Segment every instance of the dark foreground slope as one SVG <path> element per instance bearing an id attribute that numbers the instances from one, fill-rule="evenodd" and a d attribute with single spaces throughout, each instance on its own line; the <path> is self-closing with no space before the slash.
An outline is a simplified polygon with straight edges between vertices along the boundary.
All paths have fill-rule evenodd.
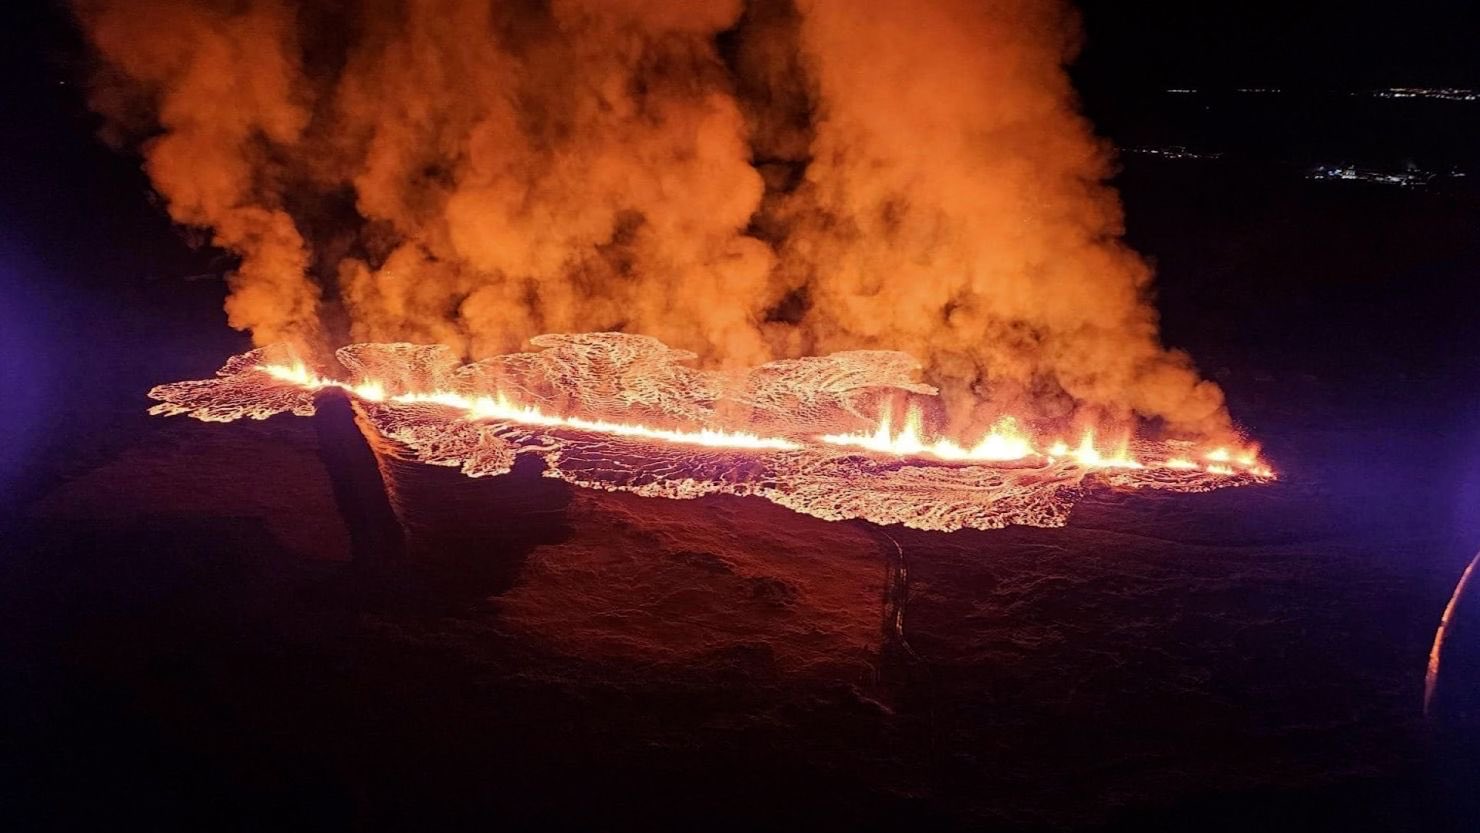
<path id="1" fill-rule="evenodd" d="M 42 495 L 10 538 L 5 569 L 7 802 L 30 827 L 53 828 L 141 815 L 169 828 L 282 826 L 393 829 L 485 819 L 634 828 L 802 823 L 827 829 L 898 823 L 967 827 L 1227 826 L 1271 819 L 1327 827 L 1450 824 L 1465 812 L 1444 771 L 1464 763 L 1419 718 L 1423 665 L 1446 588 L 1440 557 L 1455 546 L 1441 487 L 1423 479 L 1441 466 L 1413 452 L 1381 464 L 1351 450 L 1385 442 L 1354 429 L 1273 438 L 1285 483 L 1202 495 L 1098 494 L 1079 506 L 1068 528 L 932 534 L 817 521 L 753 499 L 669 501 L 564 488 L 522 468 L 507 478 L 471 481 L 450 470 L 420 467 L 395 481 L 414 519 L 412 551 L 477 559 L 430 569 L 355 563 L 312 421 L 286 418 L 218 427 L 180 420 L 143 422 L 118 454 Z"/>

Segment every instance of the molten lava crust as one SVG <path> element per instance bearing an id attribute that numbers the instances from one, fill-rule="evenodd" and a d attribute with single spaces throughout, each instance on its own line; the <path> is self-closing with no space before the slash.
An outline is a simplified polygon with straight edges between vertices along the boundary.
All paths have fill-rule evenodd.
<path id="1" fill-rule="evenodd" d="M 920 411 L 913 407 L 895 431 L 891 403 L 935 393 L 912 379 L 917 364 L 904 353 L 858 351 L 765 364 L 742 374 L 701 371 L 683 365 L 691 356 L 645 336 L 599 333 L 542 336 L 532 341 L 536 352 L 510 354 L 462 365 L 447 347 L 404 344 L 357 344 L 335 354 L 355 382 L 336 382 L 266 347 L 231 358 L 214 379 L 161 385 L 149 393 L 160 402 L 150 412 L 223 422 L 286 413 L 312 415 L 315 392 L 335 386 L 354 394 L 362 418 L 408 459 L 431 465 L 456 467 L 471 478 L 506 474 L 522 454 L 541 458 L 547 475 L 578 486 L 654 497 L 691 498 L 711 494 L 752 495 L 825 520 L 860 519 L 927 530 L 992 529 L 1014 524 L 1062 527 L 1077 496 L 1088 486 L 1194 492 L 1260 482 L 1274 477 L 1253 451 L 1199 450 L 1191 443 L 1124 439 L 1110 448 L 1099 447 L 1090 428 L 1075 445 L 1032 437 L 1006 416 L 973 446 L 924 437 Z"/>

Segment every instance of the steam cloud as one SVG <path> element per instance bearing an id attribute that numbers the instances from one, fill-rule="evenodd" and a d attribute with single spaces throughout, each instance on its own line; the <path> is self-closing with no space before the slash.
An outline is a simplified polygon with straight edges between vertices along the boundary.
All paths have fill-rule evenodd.
<path id="1" fill-rule="evenodd" d="M 76 11 L 101 59 L 93 99 L 117 141 L 141 141 L 147 169 L 177 222 L 212 229 L 216 243 L 241 255 L 226 306 L 230 322 L 262 344 L 284 340 L 321 348 L 342 340 L 442 342 L 473 356 L 510 352 L 538 333 L 615 330 L 650 334 L 721 366 L 853 348 L 898 349 L 920 356 L 957 422 L 978 423 L 1000 409 L 1056 418 L 1079 412 L 1160 418 L 1178 430 L 1220 434 L 1230 428 L 1219 388 L 1199 378 L 1186 355 L 1160 345 L 1147 265 L 1121 243 L 1121 206 L 1106 181 L 1111 152 L 1079 114 L 1065 69 L 1079 34 L 1072 10 L 1055 0 L 402 0 L 306 3 L 264 0 L 76 0 Z"/>

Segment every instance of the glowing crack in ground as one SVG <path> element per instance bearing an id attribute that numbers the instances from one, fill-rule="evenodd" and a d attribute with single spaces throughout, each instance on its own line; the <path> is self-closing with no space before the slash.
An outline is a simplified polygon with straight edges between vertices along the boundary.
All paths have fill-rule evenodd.
<path id="1" fill-rule="evenodd" d="M 161 385 L 150 391 L 154 413 L 222 422 L 280 414 L 313 415 L 315 394 L 327 387 L 344 387 L 374 430 L 423 464 L 456 467 L 473 478 L 508 473 L 520 453 L 538 455 L 546 465 L 545 475 L 583 487 L 681 499 L 713 494 L 751 495 L 826 520 L 860 519 L 927 530 L 994 529 L 1012 524 L 1062 526 L 1077 498 L 1090 486 L 1194 492 L 1269 481 L 1274 473 L 1251 452 L 1221 448 L 1200 452 L 1190 443 L 1122 440 L 1112 448 L 1098 448 L 1090 431 L 1076 443 L 1037 444 L 1010 419 L 1003 419 L 972 447 L 925 437 L 915 410 L 898 430 L 890 425 L 889 403 L 936 393 L 913 379 L 919 365 L 905 353 L 865 350 L 769 363 L 741 373 L 706 372 L 683 364 L 694 356 L 642 335 L 595 333 L 540 336 L 530 342 L 537 350 L 462 364 L 447 347 L 404 344 L 356 344 L 335 353 L 353 382 L 340 382 L 292 362 L 281 349 L 262 348 L 231 358 L 213 379 Z"/>

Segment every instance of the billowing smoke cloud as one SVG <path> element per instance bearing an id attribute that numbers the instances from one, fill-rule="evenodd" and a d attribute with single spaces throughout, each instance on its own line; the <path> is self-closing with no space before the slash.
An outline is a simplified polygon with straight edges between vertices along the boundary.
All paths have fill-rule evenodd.
<path id="1" fill-rule="evenodd" d="M 1160 347 L 1155 311 L 1146 294 L 1150 273 L 1143 261 L 1120 243 L 1121 217 L 1117 196 L 1102 184 L 1108 170 L 1108 150 L 1074 109 L 1074 95 L 1062 66 L 1072 56 L 1078 31 L 1063 5 L 1030 0 L 903 2 L 896 0 L 800 0 L 800 50 L 816 89 L 815 131 L 805 183 L 788 206 L 793 221 L 783 249 L 786 266 L 802 271 L 813 307 L 802 324 L 815 349 L 832 350 L 861 343 L 910 350 L 926 358 L 936 381 L 950 389 L 978 387 L 993 401 L 1060 390 L 1070 398 L 1203 425 L 1223 412 L 1221 392 L 1198 378 L 1186 357 Z"/>
<path id="2" fill-rule="evenodd" d="M 280 169 L 274 150 L 298 143 L 311 116 L 301 95 L 304 86 L 297 63 L 294 21 L 278 3 L 253 4 L 232 14 L 217 6 L 164 3 L 115 3 L 78 5 L 98 49 L 109 62 L 93 97 L 99 109 L 121 127 L 135 121 L 138 104 L 148 103 L 159 130 L 143 144 L 147 170 L 177 222 L 213 229 L 215 243 L 243 255 L 226 308 L 231 326 L 251 330 L 258 341 L 301 340 L 317 332 L 318 290 L 305 273 L 309 254 L 292 218 L 283 208 Z"/>
<path id="3" fill-rule="evenodd" d="M 1077 112 L 1064 64 L 1073 57 L 1078 27 L 1064 4 L 1021 0 L 375 0 L 321 5 L 260 0 L 78 0 L 79 13 L 103 61 L 95 101 L 116 128 L 146 125 L 145 164 L 177 221 L 212 229 L 217 243 L 243 256 L 228 303 L 229 320 L 259 341 L 407 340 L 444 342 L 473 355 L 515 350 L 536 333 L 617 329 L 650 334 L 717 365 L 852 348 L 900 349 L 921 356 L 959 421 L 979 421 L 998 409 L 1060 417 L 1077 410 L 1161 418 L 1181 429 L 1226 430 L 1221 392 L 1196 374 L 1185 355 L 1161 347 L 1146 264 L 1122 245 L 1119 200 L 1105 185 L 1110 153 Z"/>

